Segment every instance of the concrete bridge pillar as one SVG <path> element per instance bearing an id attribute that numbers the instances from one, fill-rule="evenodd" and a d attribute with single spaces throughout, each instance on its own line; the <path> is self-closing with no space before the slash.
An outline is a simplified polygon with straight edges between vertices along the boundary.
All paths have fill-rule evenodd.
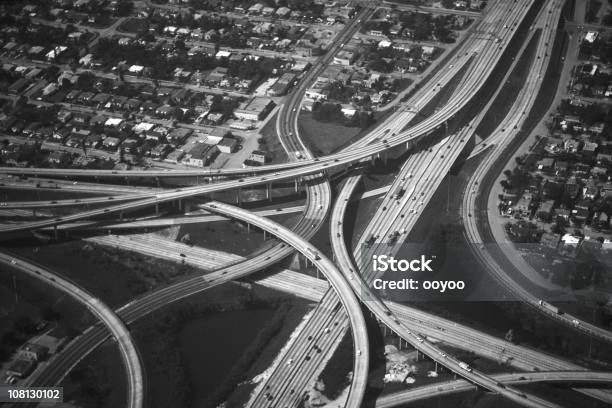
<path id="1" fill-rule="evenodd" d="M 271 200 L 271 184 L 266 184 L 266 198 L 269 200 Z"/>
<path id="2" fill-rule="evenodd" d="M 155 205 L 155 214 L 158 215 L 159 215 L 159 205 L 157 202 Z"/>
<path id="3" fill-rule="evenodd" d="M 293 255 L 292 260 L 290 266 L 290 268 L 297 270 L 301 270 L 301 262 L 300 255 L 301 254 L 297 253 Z"/>

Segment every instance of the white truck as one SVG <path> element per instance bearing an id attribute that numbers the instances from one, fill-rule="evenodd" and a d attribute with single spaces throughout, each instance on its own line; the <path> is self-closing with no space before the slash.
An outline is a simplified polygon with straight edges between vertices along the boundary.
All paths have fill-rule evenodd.
<path id="1" fill-rule="evenodd" d="M 466 363 L 464 362 L 460 362 L 459 365 L 462 369 L 468 372 L 472 372 L 472 368 Z"/>

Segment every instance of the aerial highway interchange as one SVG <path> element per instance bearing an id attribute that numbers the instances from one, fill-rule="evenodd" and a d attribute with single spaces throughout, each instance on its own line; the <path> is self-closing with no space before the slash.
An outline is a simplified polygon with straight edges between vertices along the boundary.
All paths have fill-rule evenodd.
<path id="1" fill-rule="evenodd" d="M 491 241 L 479 213 L 484 195 L 483 181 L 525 124 L 553 58 L 552 49 L 562 18 L 563 0 L 491 1 L 445 62 L 397 108 L 354 143 L 334 153 L 316 157 L 301 137 L 298 123 L 305 91 L 383 2 L 367 2 L 335 38 L 332 45 L 303 76 L 280 107 L 276 121 L 276 134 L 289 159 L 284 163 L 244 169 L 192 170 L 89 170 L 1 167 L 4 188 L 39 189 L 13 176 L 44 178 L 42 183 L 62 191 L 95 193 L 99 196 L 48 200 L 8 200 L 0 205 L 0 213 L 11 217 L 0 226 L 0 236 L 4 241 L 41 232 L 55 238 L 86 229 L 91 235 L 83 239 L 194 266 L 202 273 L 150 291 L 114 310 L 83 288 L 42 265 L 6 251 L 0 251 L 0 263 L 59 289 L 78 300 L 100 320 L 68 344 L 56 357 L 23 383 L 28 386 L 57 386 L 76 365 L 111 336 L 118 343 L 128 382 L 126 403 L 129 408 L 147 407 L 147 389 L 140 354 L 128 328 L 137 320 L 165 306 L 233 281 L 246 279 L 295 255 L 320 272 L 325 279 L 318 279 L 282 267 L 270 276 L 252 278 L 259 284 L 316 302 L 316 306 L 279 354 L 263 380 L 256 385 L 245 407 L 298 407 L 348 335 L 352 340 L 352 375 L 341 405 L 351 408 L 365 406 L 373 356 L 367 319 L 393 333 L 400 341 L 454 375 L 455 379 L 380 396 L 373 402 L 380 407 L 401 406 L 434 397 L 477 389 L 489 391 L 524 407 L 562 407 L 564 402 L 544 396 L 522 385 L 534 383 L 562 383 L 590 399 L 612 405 L 612 373 L 593 370 L 537 350 L 509 342 L 410 305 L 384 299 L 372 290 L 372 281 L 379 276 L 370 267 L 370 259 L 377 254 L 393 255 L 409 237 L 450 171 L 471 155 L 481 160 L 466 185 L 461 207 L 464 232 L 474 257 L 497 283 L 536 313 L 561 324 L 565 330 L 612 344 L 612 332 L 569 313 L 558 314 L 543 306 L 540 298 L 513 278 L 484 244 Z M 273 236 L 253 255 L 240 256 L 159 238 L 116 235 L 125 230 L 133 231 L 230 220 Z M 491 135 L 475 134 L 502 85 L 491 79 L 512 70 L 529 40 L 538 40 L 526 79 L 510 108 Z M 389 185 L 379 190 L 375 208 L 356 239 L 346 235 L 354 220 L 347 213 L 370 166 L 398 162 L 398 169 Z M 265 188 L 267 192 L 280 185 L 293 185 L 306 196 L 303 204 L 271 209 L 240 208 L 240 193 L 251 188 Z M 467 364 L 441 345 L 446 345 L 494 360 L 503 355 L 509 372 L 489 373 Z M 155 183 L 167 178 L 190 178 L 197 185 L 169 187 L 137 185 L 144 180 Z M 213 193 L 236 192 L 238 205 L 213 199 Z M 159 207 L 171 203 L 191 214 L 167 215 Z M 330 257 L 315 238 L 327 231 L 331 248 Z M 288 226 L 274 220 L 275 215 L 298 214 Z M 484 97 L 486 108 L 471 117 L 468 112 Z M 508 71 L 499 67 L 519 48 Z M 439 106 L 421 119 L 418 113 L 433 104 Z M 447 98 L 436 98 L 444 89 L 450 93 Z M 475 143 L 477 137 L 486 137 L 486 144 Z M 120 185 L 128 180 L 136 186 Z M 530 32 L 520 38 L 521 30 Z"/>

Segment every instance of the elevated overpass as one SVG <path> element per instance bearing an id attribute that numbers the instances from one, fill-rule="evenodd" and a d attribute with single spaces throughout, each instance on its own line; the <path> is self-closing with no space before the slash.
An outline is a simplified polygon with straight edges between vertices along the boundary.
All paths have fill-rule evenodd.
<path id="1" fill-rule="evenodd" d="M 450 395 L 457 393 L 477 390 L 476 386 L 464 380 L 454 380 L 431 384 L 404 391 L 394 393 L 381 397 L 376 400 L 376 408 L 389 408 L 401 406 L 407 404 L 432 398 Z M 595 384 L 606 381 L 610 374 L 608 373 L 585 372 L 579 371 L 551 371 L 549 372 L 523 373 L 510 373 L 493 375 L 492 379 L 500 383 L 515 385 L 525 385 L 540 382 L 555 383 L 578 384 L 582 383 L 589 384 Z"/>
<path id="2" fill-rule="evenodd" d="M 612 332 L 592 324 L 570 314 L 558 314 L 539 304 L 540 298 L 531 293 L 515 280 L 509 276 L 505 268 L 510 267 L 521 269 L 531 268 L 524 260 L 518 264 L 519 260 L 514 259 L 514 254 L 507 254 L 502 242 L 500 249 L 495 256 L 507 259 L 504 267 L 496 260 L 487 244 L 488 240 L 484 239 L 479 222 L 488 223 L 487 219 L 481 220 L 478 209 L 484 206 L 478 202 L 482 197 L 486 202 L 488 195 L 484 197 L 480 195 L 483 182 L 511 145 L 525 123 L 527 116 L 524 112 L 529 112 L 534 106 L 551 57 L 548 44 L 553 44 L 555 40 L 556 30 L 553 29 L 560 17 L 561 9 L 552 5 L 548 9 L 546 21 L 539 22 L 535 25 L 543 30 L 539 43 L 533 68 L 530 72 L 525 85 L 506 116 L 490 137 L 497 143 L 480 163 L 468 182 L 463 199 L 462 212 L 462 218 L 464 222 L 465 233 L 473 253 L 499 283 L 518 299 L 547 316 L 578 331 L 608 342 L 612 342 Z"/>
<path id="3" fill-rule="evenodd" d="M 126 376 L 128 381 L 127 398 L 127 408 L 141 408 L 145 406 L 143 370 L 139 354 L 129 330 L 120 318 L 105 304 L 97 298 L 82 288 L 48 269 L 32 262 L 5 252 L 0 252 L 0 263 L 7 267 L 16 269 L 29 276 L 51 286 L 77 301 L 84 306 L 100 320 L 116 341 L 124 364 L 127 370 Z M 87 354 L 83 354 L 79 359 L 73 362 L 73 366 L 79 361 Z"/>
<path id="4" fill-rule="evenodd" d="M 128 303 L 115 312 L 128 324 L 170 303 L 185 298 L 219 284 L 230 281 L 235 277 L 232 265 L 244 263 L 244 258 L 235 255 L 228 257 L 217 252 L 194 247 L 160 238 L 151 240 L 140 237 L 115 239 L 109 236 L 102 236 L 93 240 L 100 243 L 180 262 L 184 259 L 186 263 L 206 270 L 220 268 L 215 272 L 197 276 L 147 294 Z M 409 307 L 391 302 L 386 302 L 387 307 L 404 323 L 409 325 L 423 335 L 438 338 L 444 337 L 446 343 L 454 347 L 470 350 L 481 356 L 495 360 L 502 358 L 512 367 L 522 370 L 584 370 L 583 368 L 542 352 L 508 342 L 504 340 L 475 330 L 455 322 Z M 327 281 L 286 270 L 267 277 L 259 278 L 255 282 L 265 286 L 297 295 L 313 301 L 320 301 L 328 287 Z M 56 378 L 63 378 L 62 367 L 65 371 L 90 352 L 109 335 L 92 327 L 82 336 L 70 343 L 58 357 L 60 363 L 47 368 L 39 380 L 45 378 L 50 369 L 55 372 Z M 612 398 L 606 390 L 579 389 L 584 393 L 612 404 Z M 186 258 L 179 257 L 178 253 L 186 253 Z M 96 341 L 87 340 L 93 337 L 100 339 Z M 47 385 L 56 384 L 51 380 Z M 36 385 L 42 382 L 36 381 Z"/>
<path id="5" fill-rule="evenodd" d="M 474 93 L 479 89 L 501 55 L 504 46 L 514 33 L 512 29 L 522 18 L 528 9 L 531 2 L 513 7 L 498 7 L 489 14 L 492 21 L 482 20 L 492 29 L 496 23 L 496 18 L 506 17 L 509 27 L 503 35 L 504 39 L 501 44 L 474 39 L 480 51 L 477 58 L 478 62 L 471 73 L 470 78 L 449 103 L 440 110 L 408 130 L 395 134 L 385 129 L 378 129 L 369 136 L 376 142 L 358 148 L 328 156 L 324 159 L 312 159 L 309 164 L 301 168 L 279 172 L 264 176 L 254 176 L 202 186 L 178 189 L 171 192 L 156 193 L 154 197 L 141 194 L 135 194 L 136 201 L 83 212 L 53 219 L 0 228 L 0 232 L 13 232 L 31 230 L 94 217 L 102 216 L 106 214 L 132 210 L 155 205 L 161 203 L 215 192 L 295 179 L 313 174 L 322 173 L 367 158 L 377 157 L 381 152 L 400 146 L 408 145 L 431 132 L 460 110 Z M 389 138 L 376 141 L 384 136 Z M 42 204 L 53 205 L 50 201 Z"/>
<path id="6" fill-rule="evenodd" d="M 373 272 L 368 272 L 368 264 L 371 258 L 371 254 L 394 252 L 394 249 L 384 249 L 384 252 L 376 252 L 376 247 L 366 254 L 355 253 L 355 260 L 360 263 L 354 265 L 345 244 L 342 224 L 332 223 L 330 231 L 330 237 L 334 254 L 340 268 L 347 276 L 356 293 L 360 294 L 364 304 L 374 313 L 379 320 L 416 349 L 450 370 L 473 383 L 497 393 L 523 406 L 540 407 L 554 407 L 559 406 L 541 398 L 499 383 L 474 368 L 464 369 L 461 361 L 445 353 L 435 345 L 414 332 L 408 327 L 403 325 L 372 291 L 370 287 Z M 332 214 L 332 219 L 344 219 L 344 215 L 348 201 L 346 196 L 351 194 L 359 181 L 359 177 L 354 177 L 347 180 L 347 187 L 343 188 Z M 399 217 L 389 216 L 387 212 L 388 221 L 373 219 L 371 225 L 383 225 L 382 230 L 389 230 L 390 224 L 396 224 Z M 449 169 L 434 159 L 431 163 L 432 168 L 440 168 L 439 172 L 443 177 Z M 363 248 L 366 239 L 362 236 L 357 248 Z M 405 199 L 412 202 L 412 192 Z M 400 202 L 398 213 L 404 210 Z M 394 211 L 393 207 L 387 207 L 388 211 Z M 452 164 L 455 160 L 447 160 Z M 425 177 L 427 171 L 421 173 Z M 441 149 L 447 147 L 442 144 Z M 392 189 L 389 195 L 394 194 Z M 392 201 L 388 206 L 393 206 Z M 460 149 L 449 149 L 459 151 Z"/>

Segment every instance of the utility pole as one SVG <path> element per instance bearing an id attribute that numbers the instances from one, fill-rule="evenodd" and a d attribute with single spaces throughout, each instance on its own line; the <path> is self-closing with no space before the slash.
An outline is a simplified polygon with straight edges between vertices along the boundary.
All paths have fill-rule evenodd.
<path id="1" fill-rule="evenodd" d="M 450 179 L 448 179 L 449 176 L 447 175 L 447 202 L 446 211 L 447 215 L 449 213 L 450 199 Z"/>
<path id="2" fill-rule="evenodd" d="M 15 304 L 17 304 L 19 303 L 19 299 L 17 290 L 17 286 L 16 277 L 14 273 L 12 276 L 14 293 L 15 299 Z"/>

